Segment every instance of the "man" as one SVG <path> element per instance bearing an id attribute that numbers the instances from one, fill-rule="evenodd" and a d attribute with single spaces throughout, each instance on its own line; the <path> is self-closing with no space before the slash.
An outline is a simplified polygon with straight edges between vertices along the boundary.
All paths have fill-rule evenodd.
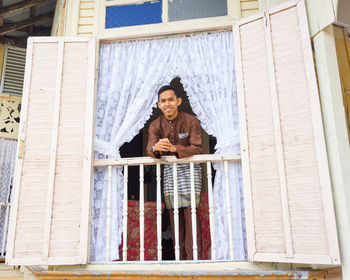
<path id="1" fill-rule="evenodd" d="M 178 111 L 178 108 L 181 104 L 182 98 L 178 96 L 176 89 L 167 85 L 160 88 L 158 92 L 158 100 L 157 104 L 163 114 L 150 124 L 147 149 L 147 154 L 152 157 L 159 158 L 164 155 L 174 155 L 179 158 L 188 157 L 202 152 L 202 145 L 200 124 L 197 118 L 190 114 Z M 192 231 L 191 208 L 191 199 L 190 192 L 191 186 L 190 169 L 189 164 L 177 164 L 178 184 L 179 229 L 180 257 L 181 260 L 193 260 L 193 242 Z M 170 222 L 174 233 L 174 204 L 173 169 L 172 165 L 165 165 L 164 168 L 163 190 L 166 206 L 169 210 Z M 201 168 L 199 164 L 195 164 L 194 171 L 196 202 L 196 207 L 198 206 L 201 187 Z M 200 221 L 197 211 L 197 237 L 198 259 L 201 259 L 201 253 L 202 245 Z"/>

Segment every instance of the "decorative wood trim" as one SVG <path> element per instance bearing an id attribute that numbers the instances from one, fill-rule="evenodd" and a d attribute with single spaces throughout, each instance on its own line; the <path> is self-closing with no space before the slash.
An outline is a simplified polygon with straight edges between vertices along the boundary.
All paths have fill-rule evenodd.
<path id="1" fill-rule="evenodd" d="M 229 245 L 230 259 L 233 260 L 235 259 L 234 244 L 234 239 L 232 225 L 232 214 L 231 199 L 231 195 L 229 183 L 228 160 L 227 162 L 225 159 L 224 164 L 224 171 L 225 181 L 226 201 L 227 223 L 228 227 L 229 237 Z"/>
<path id="2" fill-rule="evenodd" d="M 214 162 L 220 162 L 224 160 L 231 161 L 240 161 L 240 154 L 208 154 L 210 155 L 200 154 L 202 155 L 197 155 L 190 157 L 179 159 L 174 156 L 166 156 L 159 159 L 155 159 L 151 157 L 140 157 L 122 158 L 99 160 L 95 160 L 93 164 L 94 167 L 101 167 L 110 165 L 115 166 L 123 166 L 121 165 L 136 166 L 141 164 L 148 165 L 155 165 L 158 163 L 162 164 L 177 163 L 190 163 L 188 162 L 200 163 L 209 161 Z"/>
<path id="3" fill-rule="evenodd" d="M 161 261 L 162 259 L 162 220 L 161 213 L 162 215 L 161 200 L 161 167 L 159 163 L 157 163 L 156 166 L 156 171 L 157 191 L 157 199 L 156 203 L 157 211 L 157 257 L 158 261 Z"/>
<path id="4" fill-rule="evenodd" d="M 8 236 L 8 240 L 6 254 L 6 262 L 9 266 L 13 263 L 14 259 L 14 246 L 16 231 L 18 208 L 19 197 L 21 185 L 21 178 L 23 161 L 23 157 L 19 159 L 17 156 L 15 168 L 13 186 L 19 186 L 14 188 L 14 192 L 12 198 L 12 205 L 10 215 L 10 220 Z M 28 40 L 26 60 L 24 81 L 22 101 L 19 133 L 17 149 L 17 153 L 19 153 L 20 145 L 25 141 L 27 124 L 28 113 L 29 95 L 31 82 L 31 78 L 30 76 L 32 67 L 33 51 L 33 38 L 29 37 Z"/>
<path id="5" fill-rule="evenodd" d="M 43 243 L 43 260 L 47 260 L 49 255 L 49 248 L 51 228 L 51 224 L 53 201 L 55 181 L 56 165 L 57 146 L 58 140 L 59 122 L 61 99 L 62 75 L 63 67 L 64 45 L 64 41 L 61 36 L 61 39 L 58 43 L 57 63 L 56 76 L 56 80 L 54 100 L 54 110 L 52 126 L 50 157 L 49 170 L 48 187 L 46 204 L 45 225 Z"/>
<path id="6" fill-rule="evenodd" d="M 254 217 L 252 195 L 252 189 L 250 171 L 249 148 L 248 142 L 247 125 L 245 106 L 246 102 L 245 99 L 243 79 L 243 69 L 241 52 L 240 33 L 240 25 L 238 23 L 233 26 L 233 31 L 235 54 L 235 63 L 237 90 L 238 109 L 240 128 L 240 144 L 241 154 L 242 174 L 244 193 L 244 199 L 246 223 L 247 245 L 248 255 L 248 259 L 252 261 L 254 259 L 254 255 L 256 251 Z M 256 19 L 260 17 L 260 15 L 256 15 Z"/>
<path id="7" fill-rule="evenodd" d="M 330 256 L 332 256 L 332 264 L 340 264 L 340 260 L 336 225 L 333 201 L 332 189 L 329 170 L 326 146 L 324 136 L 323 123 L 316 77 L 310 40 L 310 34 L 308 28 L 308 24 L 304 0 L 299 0 L 297 4 L 298 14 L 300 25 L 301 40 L 303 47 L 305 63 L 305 70 L 310 96 L 311 113 L 315 143 L 320 182 L 327 233 L 329 250 Z"/>
<path id="8" fill-rule="evenodd" d="M 144 229 L 145 231 L 144 222 L 144 213 L 145 215 L 144 206 L 144 165 L 140 163 L 139 170 L 139 196 L 139 215 L 140 235 L 140 261 L 144 261 L 145 252 L 144 241 Z"/>
<path id="9" fill-rule="evenodd" d="M 173 164 L 173 174 L 174 194 L 174 228 L 175 234 L 174 232 L 175 238 L 175 243 L 174 247 L 175 251 L 175 260 L 178 261 L 180 260 L 180 255 L 179 236 L 179 218 L 178 199 L 178 186 L 177 181 L 178 183 L 177 172 L 177 164 L 175 161 Z"/>
<path id="10" fill-rule="evenodd" d="M 127 224 L 128 226 L 128 195 L 127 197 L 128 191 L 128 166 L 126 165 L 124 165 L 124 188 L 123 207 L 123 253 L 123 261 L 126 262 L 127 260 L 127 249 L 128 229 Z"/>
<path id="11" fill-rule="evenodd" d="M 192 161 L 190 164 L 190 178 L 191 184 L 190 188 L 191 206 L 191 212 L 192 228 L 192 232 L 193 256 L 193 260 L 198 260 L 198 256 L 197 237 L 197 228 L 196 209 L 196 205 L 195 190 L 194 171 L 194 164 Z"/>
<path id="12" fill-rule="evenodd" d="M 275 139 L 275 144 L 278 166 L 279 179 L 280 183 L 281 198 L 282 212 L 284 231 L 285 246 L 286 252 L 286 257 L 291 258 L 293 257 L 293 245 L 288 202 L 288 194 L 286 178 L 286 174 L 284 162 L 285 162 L 283 146 L 281 124 L 278 97 L 275 69 L 275 64 L 273 54 L 274 54 L 273 49 L 270 18 L 270 15 L 266 11 L 265 18 L 265 26 L 266 50 L 267 60 L 269 65 L 270 93 L 271 93 L 272 109 L 273 122 Z"/>

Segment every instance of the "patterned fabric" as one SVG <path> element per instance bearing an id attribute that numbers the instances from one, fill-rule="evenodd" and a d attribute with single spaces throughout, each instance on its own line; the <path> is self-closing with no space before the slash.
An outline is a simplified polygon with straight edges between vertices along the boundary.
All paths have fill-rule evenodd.
<path id="1" fill-rule="evenodd" d="M 156 202 L 144 202 L 144 208 L 145 212 L 144 221 L 145 228 L 144 235 L 145 260 L 157 260 L 157 223 Z M 140 260 L 139 253 L 140 255 L 140 237 L 139 214 L 139 201 L 128 201 L 128 229 L 127 252 L 127 261 L 135 261 Z M 122 248 L 123 246 L 123 241 L 119 247 L 119 254 L 121 261 L 123 254 Z M 162 209 L 164 208 L 164 204 L 162 204 Z"/>
<path id="2" fill-rule="evenodd" d="M 177 170 L 178 202 L 178 206 L 179 208 L 191 206 L 191 188 L 190 165 L 188 164 L 177 164 Z M 173 165 L 164 165 L 164 179 L 163 190 L 167 209 L 174 209 L 174 193 L 173 170 Z M 196 202 L 197 207 L 200 199 L 200 195 L 202 183 L 201 168 L 200 164 L 194 164 L 194 179 Z"/>
<path id="3" fill-rule="evenodd" d="M 139 201 L 128 201 L 128 225 L 127 256 L 127 261 L 138 261 L 139 259 L 140 238 L 139 219 Z M 145 202 L 145 260 L 151 261 L 153 260 L 157 260 L 157 229 L 156 202 Z M 209 220 L 208 193 L 200 193 L 200 201 L 198 207 L 198 215 L 200 216 L 202 232 L 202 260 L 211 260 L 210 254 L 211 242 Z M 119 255 L 122 256 L 122 251 L 123 241 L 118 248 Z M 168 236 L 172 239 L 172 233 Z M 162 205 L 163 210 L 164 205 Z"/>

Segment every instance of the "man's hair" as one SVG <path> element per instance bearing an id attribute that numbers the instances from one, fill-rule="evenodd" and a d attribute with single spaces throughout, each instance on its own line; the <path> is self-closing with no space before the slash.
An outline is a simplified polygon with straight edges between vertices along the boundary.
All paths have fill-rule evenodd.
<path id="1" fill-rule="evenodd" d="M 165 85 L 161 87 L 158 91 L 158 100 L 160 95 L 160 94 L 165 91 L 168 90 L 172 90 L 175 94 L 178 99 L 179 96 L 177 90 L 173 86 L 169 85 Z"/>

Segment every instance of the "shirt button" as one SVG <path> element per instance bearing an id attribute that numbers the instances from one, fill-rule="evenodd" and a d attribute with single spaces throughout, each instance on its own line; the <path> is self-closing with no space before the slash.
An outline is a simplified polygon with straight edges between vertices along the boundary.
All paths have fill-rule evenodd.
<path id="1" fill-rule="evenodd" d="M 173 142 L 174 142 L 174 140 L 170 140 Z"/>

